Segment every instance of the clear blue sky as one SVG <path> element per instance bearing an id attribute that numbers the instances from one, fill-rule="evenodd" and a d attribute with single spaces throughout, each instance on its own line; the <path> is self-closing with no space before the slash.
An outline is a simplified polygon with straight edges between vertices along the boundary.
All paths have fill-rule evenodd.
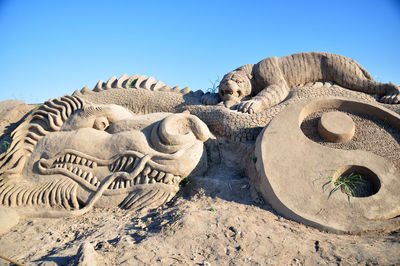
<path id="1" fill-rule="evenodd" d="M 86 85 L 92 88 L 99 79 L 105 80 L 114 75 L 118 77 L 125 73 L 152 76 L 172 86 L 190 86 L 193 90 L 211 87 L 210 82 L 241 65 L 257 62 L 269 56 L 282 56 L 305 51 L 325 51 L 345 55 L 361 63 L 378 81 L 400 83 L 400 0 L 278 1 L 237 1 L 233 0 L 173 1 L 120 1 L 0 0 L 0 100 L 17 99 L 30 103 L 37 103 L 66 94 L 70 94 Z"/>

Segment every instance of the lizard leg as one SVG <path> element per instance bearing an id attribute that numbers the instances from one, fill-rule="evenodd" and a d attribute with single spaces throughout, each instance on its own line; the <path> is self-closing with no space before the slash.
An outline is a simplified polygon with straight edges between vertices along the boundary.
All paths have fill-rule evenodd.
<path id="1" fill-rule="evenodd" d="M 238 106 L 238 111 L 245 113 L 254 113 L 259 112 L 270 107 L 280 103 L 288 96 L 290 90 L 284 78 L 277 83 L 272 84 L 268 86 L 261 91 L 255 96 L 251 99 L 247 101 L 242 101 Z"/>

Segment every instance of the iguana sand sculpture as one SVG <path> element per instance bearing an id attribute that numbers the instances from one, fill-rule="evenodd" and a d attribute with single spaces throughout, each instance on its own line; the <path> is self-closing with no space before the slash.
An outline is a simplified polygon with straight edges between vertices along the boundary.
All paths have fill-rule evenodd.
<path id="1" fill-rule="evenodd" d="M 270 57 L 263 60 L 256 64 L 251 64 L 245 65 L 225 75 L 220 83 L 218 94 L 207 94 L 203 96 L 202 103 L 207 104 L 215 104 L 221 100 L 224 102 L 225 106 L 230 107 L 236 105 L 237 110 L 244 113 L 253 113 L 258 112 L 282 102 L 289 94 L 291 88 L 298 85 L 312 82 L 325 81 L 331 81 L 344 87 L 353 90 L 374 94 L 383 95 L 380 101 L 384 103 L 400 103 L 400 89 L 397 85 L 390 83 L 382 83 L 374 81 L 372 76 L 357 62 L 346 57 L 335 54 L 319 52 L 310 52 L 290 55 L 281 58 L 275 57 Z"/>
<path id="2" fill-rule="evenodd" d="M 198 118 L 187 113 L 176 114 L 162 113 L 147 115 L 135 115 L 123 107 L 111 104 L 105 105 L 93 104 L 75 96 L 67 96 L 48 101 L 32 112 L 20 126 L 16 128 L 12 134 L 13 140 L 8 151 L 0 156 L 0 205 L 17 207 L 21 215 L 47 217 L 55 217 L 81 214 L 94 206 L 119 206 L 123 208 L 136 210 L 157 207 L 172 198 L 179 189 L 179 182 L 191 173 L 200 173 L 207 168 L 207 159 L 203 143 L 212 137 L 206 125 Z"/>

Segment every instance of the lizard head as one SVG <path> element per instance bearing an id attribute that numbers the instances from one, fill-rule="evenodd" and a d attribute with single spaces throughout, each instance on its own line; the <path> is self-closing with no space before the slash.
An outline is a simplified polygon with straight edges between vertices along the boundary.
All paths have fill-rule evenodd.
<path id="1" fill-rule="evenodd" d="M 220 83 L 219 88 L 219 94 L 226 107 L 230 107 L 238 103 L 245 97 L 251 95 L 251 83 L 249 78 L 244 74 L 237 71 L 233 71 L 225 75 Z"/>

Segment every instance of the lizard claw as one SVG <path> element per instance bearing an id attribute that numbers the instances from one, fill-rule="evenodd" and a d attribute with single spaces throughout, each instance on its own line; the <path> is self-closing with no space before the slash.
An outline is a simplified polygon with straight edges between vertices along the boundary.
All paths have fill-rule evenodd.
<path id="1" fill-rule="evenodd" d="M 400 102 L 400 94 L 396 93 L 395 94 L 391 94 L 382 96 L 379 101 L 383 103 L 390 104 L 399 104 Z"/>
<path id="2" fill-rule="evenodd" d="M 239 112 L 252 114 L 258 112 L 262 110 L 262 104 L 260 101 L 254 100 L 247 100 L 249 101 L 244 101 L 238 104 L 237 110 L 239 111 Z"/>

